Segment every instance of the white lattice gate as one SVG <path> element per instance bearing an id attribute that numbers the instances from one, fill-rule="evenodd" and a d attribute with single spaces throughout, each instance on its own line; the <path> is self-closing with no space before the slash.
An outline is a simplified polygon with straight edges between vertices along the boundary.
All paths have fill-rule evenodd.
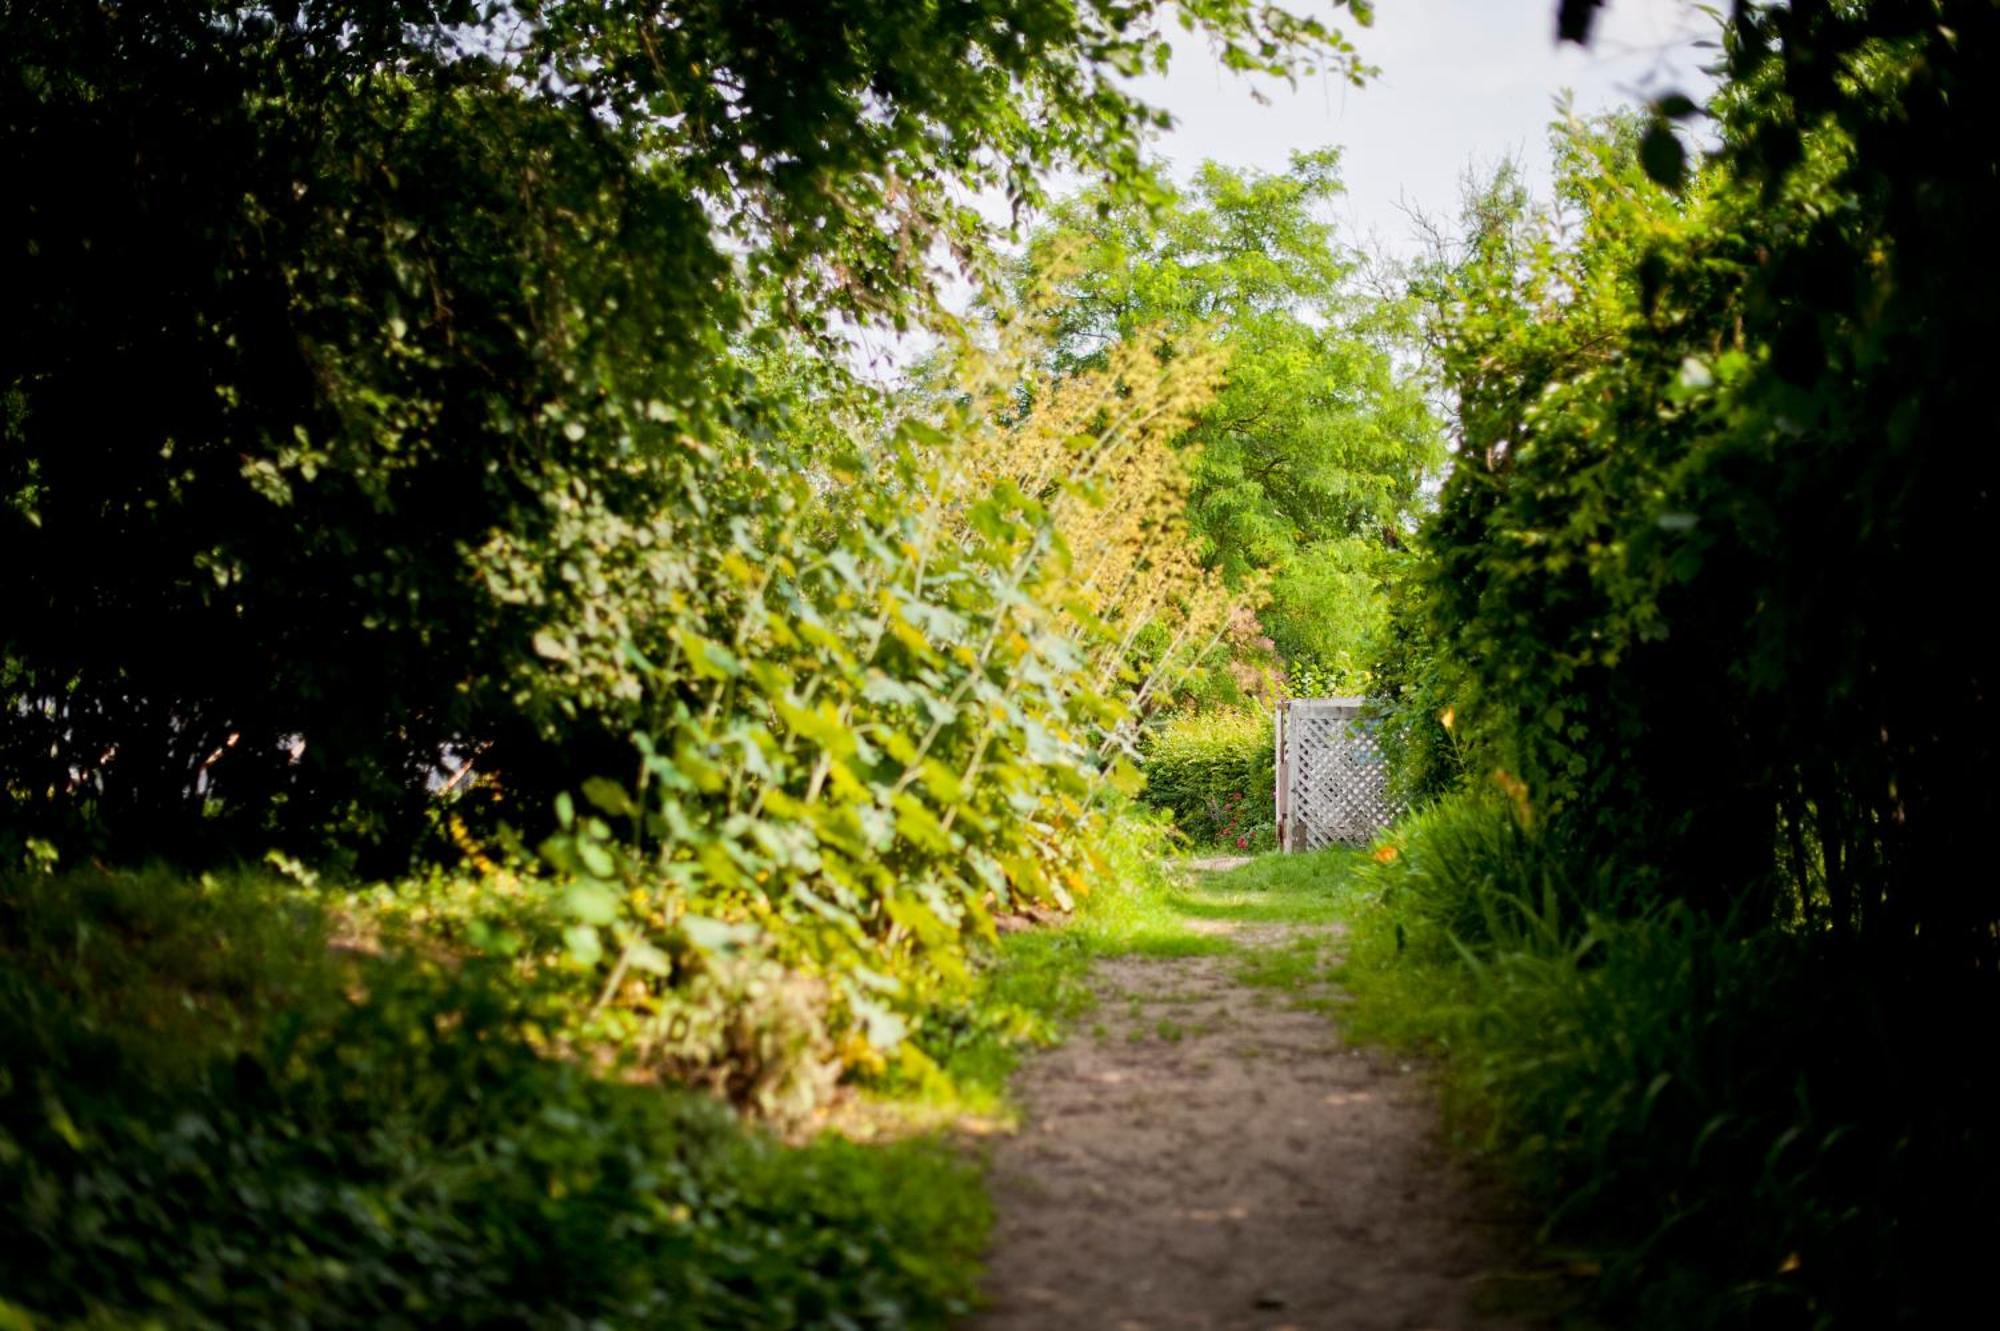
<path id="1" fill-rule="evenodd" d="M 1279 707 L 1276 728 L 1276 802 L 1280 849 L 1304 852 L 1336 844 L 1365 844 L 1388 826 L 1397 811 L 1388 791 L 1386 768 L 1370 724 L 1362 719 L 1364 700 L 1357 697 L 1287 701 Z"/>

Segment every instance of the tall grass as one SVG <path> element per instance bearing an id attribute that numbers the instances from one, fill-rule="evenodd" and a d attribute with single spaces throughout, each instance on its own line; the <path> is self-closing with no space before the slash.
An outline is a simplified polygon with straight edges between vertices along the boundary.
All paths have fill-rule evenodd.
<path id="1" fill-rule="evenodd" d="M 1603 899 L 1605 884 L 1566 882 L 1553 851 L 1504 801 L 1460 794 L 1410 820 L 1363 873 L 1345 982 L 1356 997 L 1346 1021 L 1354 1034 L 1441 1053 L 1450 1120 L 1461 1142 L 1500 1164 L 1542 1207 L 1549 1247 L 1596 1276 L 1594 1299 L 1609 1322 L 1646 1327 L 1912 1327 L 1954 1325 L 1997 1235 L 1987 1194 L 2000 1178 L 1990 1126 L 2000 1108 L 2000 1083 L 1991 1056 L 1995 998 L 1991 976 L 1923 974 L 1837 949 L 1830 939 L 1789 929 L 1747 933 L 1676 908 L 1611 917 L 1577 903 Z"/>

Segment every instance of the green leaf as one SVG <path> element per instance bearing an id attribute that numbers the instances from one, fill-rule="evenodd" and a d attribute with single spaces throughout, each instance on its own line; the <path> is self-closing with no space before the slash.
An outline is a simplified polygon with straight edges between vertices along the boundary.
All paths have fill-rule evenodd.
<path id="1" fill-rule="evenodd" d="M 1648 126 L 1641 140 L 1639 152 L 1642 166 L 1649 178 L 1668 189 L 1679 190 L 1685 184 L 1687 161 L 1686 147 L 1666 122 L 1657 120 Z"/>
<path id="2" fill-rule="evenodd" d="M 673 632 L 687 659 L 690 669 L 699 677 L 714 680 L 728 680 L 743 673 L 743 663 L 728 647 L 685 627 L 676 627 Z"/>
<path id="3" fill-rule="evenodd" d="M 627 945 L 625 955 L 631 968 L 642 973 L 663 976 L 671 975 L 673 968 L 671 958 L 659 948 L 641 939 L 636 939 Z"/>
<path id="4" fill-rule="evenodd" d="M 754 927 L 691 914 L 680 917 L 677 926 L 687 941 L 699 951 L 710 954 L 726 954 L 742 949 L 755 941 L 758 932 Z"/>
<path id="5" fill-rule="evenodd" d="M 588 872 L 600 878 L 610 879 L 617 874 L 618 866 L 614 854 L 601 842 L 589 837 L 579 837 L 575 845 L 578 860 Z"/>
<path id="6" fill-rule="evenodd" d="M 630 795 L 620 783 L 600 777 L 586 779 L 582 786 L 584 797 L 593 805 L 606 814 L 615 817 L 630 817 L 639 812 L 639 808 Z"/>
<path id="7" fill-rule="evenodd" d="M 610 925 L 618 916 L 618 896 L 611 888 L 601 883 L 577 882 L 567 887 L 563 895 L 564 908 L 574 917 L 589 925 Z"/>
<path id="8" fill-rule="evenodd" d="M 572 959 L 584 966 L 594 966 L 602 959 L 604 952 L 600 935 L 597 928 L 586 924 L 578 924 L 565 929 L 563 935 L 566 948 Z"/>

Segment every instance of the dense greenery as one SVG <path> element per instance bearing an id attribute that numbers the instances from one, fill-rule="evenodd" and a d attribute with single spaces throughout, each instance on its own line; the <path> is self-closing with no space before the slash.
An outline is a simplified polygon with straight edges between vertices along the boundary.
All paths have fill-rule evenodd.
<path id="1" fill-rule="evenodd" d="M 1133 725 L 1228 628 L 1233 600 L 1186 537 L 1186 472 L 1173 446 L 1214 391 L 1223 355 L 1200 347 L 1166 365 L 1138 346 L 1052 374 L 1043 304 L 951 336 L 921 390 L 873 392 L 846 373 L 844 329 L 935 322 L 943 276 L 987 264 L 973 190 L 999 188 L 1026 210 L 1049 169 L 1087 163 L 1120 203 L 1154 190 L 1137 145 L 1159 118 L 1121 80 L 1168 61 L 1169 12 L 1236 69 L 1359 71 L 1338 33 L 1260 2 L 1025 4 L 472 3 L 89 6 L 27 2 L 0 13 L 0 161 L 9 179 L 0 279 L 12 299 L 0 369 L 0 863 L 0 982 L 7 996 L 0 1138 L 8 1320 L 665 1325 L 930 1325 L 964 1304 L 983 1213 L 962 1171 L 929 1147 L 779 1146 L 681 1093 L 696 1087 L 805 1139 L 847 1081 L 929 1085 L 959 1012 L 976 1005 L 996 914 L 1067 906 L 1112 868 Z M 222 887 L 184 874 L 249 860 L 284 872 Z M 160 857 L 176 870 L 47 872 Z"/>
<path id="2" fill-rule="evenodd" d="M 15 570 L 0 638 L 0 832 L 8 858 L 303 856 L 307 872 L 402 870 L 414 850 L 469 862 L 472 886 L 427 907 L 427 926 L 573 993 L 553 1037 L 639 1070 L 712 1085 L 771 1114 L 807 1112 L 834 1072 L 876 1068 L 940 994 L 967 984 L 965 949 L 1003 910 L 1072 900 L 1141 713 L 1222 635 L 1231 604 L 1185 540 L 1186 481 L 1170 448 L 1214 389 L 1222 352 L 1198 347 L 1167 365 L 1136 345 L 1053 375 L 1036 303 L 947 348 L 923 393 L 866 392 L 843 374 L 829 320 L 921 316 L 943 251 L 978 239 L 954 190 L 1003 183 L 1031 202 L 1036 173 L 1081 156 L 1109 163 L 1108 199 L 1147 189 L 1132 148 L 1153 115 L 1114 81 L 1168 52 L 1151 8 L 856 6 L 800 16 L 699 4 L 652 11 L 555 5 L 290 9 L 263 16 L 197 4 L 159 16 L 29 5 L 7 11 L 6 152 L 32 206 L 9 214 L 8 289 L 25 293 L 6 345 L 0 556 Z M 1236 64 L 1282 72 L 1350 57 L 1338 36 L 1278 9 L 1230 1 L 1180 11 Z M 741 1027 L 782 1026 L 783 1058 Z M 89 190 L 140 196 L 165 222 Z M 89 189 L 57 186 L 84 161 Z"/>
<path id="3" fill-rule="evenodd" d="M 1145 799 L 1152 806 L 1170 811 L 1178 828 L 1196 844 L 1234 853 L 1269 850 L 1275 839 L 1275 762 L 1273 728 L 1267 714 L 1229 711 L 1179 713 L 1147 733 L 1144 752 Z"/>
<path id="4" fill-rule="evenodd" d="M 1053 354 L 1059 373 L 1101 363 L 1109 348 L 1142 344 L 1167 362 L 1194 346 L 1219 346 L 1228 356 L 1221 384 L 1179 442 L 1190 454 L 1189 524 L 1207 561 L 1236 583 L 1260 573 L 1267 589 L 1258 615 L 1300 697 L 1364 691 L 1407 533 L 1413 525 L 1423 487 L 1442 458 L 1440 431 L 1416 377 L 1401 370 L 1397 353 L 1409 343 L 1403 308 L 1362 287 L 1359 255 L 1341 240 L 1325 209 L 1341 192 L 1337 151 L 1298 154 L 1284 174 L 1245 173 L 1211 161 L 1162 199 L 1125 200 L 1111 187 L 1088 190 L 1061 203 L 1029 247 L 1024 272 L 1057 274 Z"/>
<path id="5" fill-rule="evenodd" d="M 1736 5 L 1711 106 L 1666 96 L 1649 113 L 1559 132 L 1555 198 L 1534 200 L 1510 171 L 1481 187 L 1414 274 L 1436 370 L 1455 407 L 1456 456 L 1382 668 L 1406 786 L 1451 793 L 1386 846 L 1353 975 L 1362 1025 L 1445 1048 L 1466 1119 L 1549 1208 L 1548 1234 L 1596 1254 L 1614 1320 L 1664 1326 L 1929 1326 L 1970 1305 L 1972 1273 L 1993 1227 L 1963 1209 L 2000 1175 L 1985 1128 L 2000 1105 L 1992 1068 L 1959 1040 L 2000 1017 L 2000 914 L 1983 833 L 1995 815 L 1995 711 L 1964 587 L 1987 577 L 1995 416 L 1976 367 L 1992 317 L 1994 270 L 1978 246 L 2000 212 L 2000 177 L 1981 127 L 1993 117 L 1997 11 L 1985 3 Z M 1719 146 L 1697 160 L 1672 124 L 1705 114 Z"/>
<path id="6" fill-rule="evenodd" d="M 1012 1060 L 1080 1012 L 1093 956 L 1231 952 L 1190 919 L 1353 921 L 1353 1028 L 1440 1051 L 1461 1134 L 1503 1160 L 1619 1324 L 1875 1328 L 1946 1323 L 1983 1269 L 2000 1084 L 1978 1041 L 2000 1014 L 2000 904 L 1986 859 L 2000 753 L 1975 591 L 1989 582 L 1996 406 L 1979 373 L 1995 317 L 2000 9 L 1984 0 L 1738 0 L 1723 31 L 1716 95 L 1560 129 L 1551 199 L 1498 172 L 1410 270 L 1406 300 L 1370 294 L 1323 210 L 1341 186 L 1331 150 L 1267 175 L 1211 164 L 1173 186 L 1138 151 L 1158 117 L 1123 80 L 1168 61 L 1170 15 L 1239 70 L 1363 72 L 1339 34 L 1263 0 L 837 0 L 808 9 L 717 0 L 88 5 L 16 0 L 0 9 L 0 290 L 0 1060 L 0 1324 L 938 1326 L 966 1309 L 986 1216 L 974 1171 L 929 1140 L 889 1140 L 958 1112 L 998 1114 Z M 1269 822 L 1271 660 L 1293 695 L 1372 690 L 1414 817 L 1374 851 L 1264 863 L 1214 893 L 1187 893 L 1159 871 L 1169 809 L 1183 840 L 1254 850 Z M 1051 169 L 1099 172 L 1001 267 L 971 196 L 996 189 L 1027 217 Z M 923 372 L 888 390 L 855 381 L 843 339 L 855 326 L 934 333 Z M 984 282 L 973 317 L 945 319 L 936 294 L 953 271 Z M 1248 978 L 1324 971 L 1317 941 Z M 1560 31 L 1587 36 L 1596 4 L 1561 4 Z M 1068 929 L 997 934 L 1069 910 Z"/>
<path id="7" fill-rule="evenodd" d="M 554 793 L 627 764 L 630 684 L 604 697 L 545 670 L 550 645 L 611 634 L 589 604 L 608 574 L 586 545 L 633 572 L 687 543 L 719 559 L 731 540 L 725 496 L 744 465 L 730 439 L 807 444 L 789 410 L 802 395 L 756 353 L 773 336 L 822 338 L 839 318 L 902 322 L 925 312 L 944 255 L 972 261 L 981 226 L 962 191 L 990 185 L 1032 204 L 1039 171 L 1076 161 L 1138 188 L 1138 136 L 1159 118 L 1117 81 L 1169 58 L 1160 4 L 861 1 L 795 9 L 700 0 L 657 6 L 560 0 L 90 7 L 28 0 L 0 14 L 0 165 L 10 182 L 0 272 L 12 314 L 0 345 L 0 560 L 10 571 L 0 630 L 0 818 L 10 833 L 122 853 L 222 854 L 246 844 L 362 854 L 368 871 L 397 870 L 425 836 L 431 788 L 473 754 L 515 825 L 541 830 Z M 1175 10 L 1239 69 L 1355 68 L 1339 35 L 1257 0 L 1207 0 Z"/>
<path id="8" fill-rule="evenodd" d="M 1462 242 L 1422 274 L 1442 369 L 1459 408 L 1459 458 L 1427 537 L 1434 555 L 1424 622 L 1455 688 L 1458 734 L 1477 742 L 1476 768 L 1505 767 L 1577 849 L 1654 880 L 1658 892 L 1748 924 L 1804 918 L 1832 930 L 1990 967 L 1999 914 L 1972 867 L 1993 808 L 1994 715 L 1957 579 L 1982 567 L 1990 458 L 1969 443 L 1993 434 L 1993 402 L 1972 386 L 1992 273 L 1972 242 L 1997 203 L 1990 160 L 1954 145 L 1954 127 L 1984 123 L 1989 6 L 1882 5 L 1755 12 L 1729 29 L 1730 80 L 1714 104 L 1721 156 L 1672 188 L 1653 182 L 1655 130 L 1624 124 L 1562 142 L 1558 201 L 1536 208 L 1504 179 L 1475 201 Z"/>
<path id="9" fill-rule="evenodd" d="M 653 1085 L 610 1080 L 540 1049 L 535 995 L 480 958 L 437 958 L 435 943 L 377 928 L 357 937 L 352 907 L 330 917 L 321 899 L 281 880 L 188 881 L 171 874 L 85 874 L 7 881 L 0 923 L 0 1311 L 12 1324 L 226 1326 L 572 1326 L 584 1323 L 669 1327 L 940 1326 L 969 1305 L 986 1206 L 971 1167 L 928 1142 L 865 1149 L 830 1136 L 800 1151 L 746 1131 L 712 1101 Z"/>

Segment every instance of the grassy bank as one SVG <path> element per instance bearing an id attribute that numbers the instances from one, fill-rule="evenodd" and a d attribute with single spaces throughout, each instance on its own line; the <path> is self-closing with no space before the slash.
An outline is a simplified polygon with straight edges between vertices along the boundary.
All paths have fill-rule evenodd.
<path id="1" fill-rule="evenodd" d="M 433 940 L 375 929 L 363 943 L 317 894 L 274 881 L 90 872 L 7 881 L 0 897 L 0 1322 L 24 1326 L 578 1326 L 663 1327 L 942 1326 L 968 1307 L 988 1216 L 976 1169 L 934 1139 L 861 1146 L 830 1134 L 789 1145 L 699 1095 L 627 1080 L 550 1046 L 533 991 L 489 958 L 441 953 Z"/>
<path id="2" fill-rule="evenodd" d="M 1461 1144 L 1497 1165 L 1545 1217 L 1542 1240 L 1558 1268 L 1589 1277 L 1586 1305 L 1608 1325 L 1644 1327 L 1908 1327 L 1957 1325 L 1997 1231 L 1982 1198 L 2000 1178 L 1990 1125 L 2000 1106 L 2000 1079 L 1984 1050 L 1962 1038 L 2000 1015 L 1990 977 L 1920 972 L 1840 949 L 1801 926 L 1745 934 L 1677 907 L 1617 920 L 1562 907 L 1585 893 L 1559 880 L 1559 861 L 1498 802 L 1459 798 L 1408 821 L 1353 883 L 1344 1024 L 1350 1035 L 1438 1055 L 1451 1127 Z"/>
<path id="3" fill-rule="evenodd" d="M 1198 927 L 1205 920 L 1327 919 L 1327 901 L 1271 888 L 1291 881 L 1266 861 L 1201 888 L 1163 862 L 1160 828 L 1135 820 L 1108 839 L 1109 872 L 1067 920 L 1009 933 L 975 954 L 973 983 L 913 1010 L 905 1051 L 872 1074 L 859 1067 L 826 1111 L 777 1133 L 589 1044 L 590 971 L 545 960 L 528 884 L 505 910 L 467 918 L 450 883 L 354 894 L 261 871 L 199 878 L 163 871 L 19 875 L 0 885 L 0 1325 L 372 1326 L 943 1327 L 972 1307 L 989 1218 L 977 1157 L 952 1143 L 955 1130 L 1008 1120 L 1007 1079 L 1026 1050 L 1059 1038 L 1089 1010 L 1088 967 L 1099 956 L 1228 954 L 1236 945 Z"/>

